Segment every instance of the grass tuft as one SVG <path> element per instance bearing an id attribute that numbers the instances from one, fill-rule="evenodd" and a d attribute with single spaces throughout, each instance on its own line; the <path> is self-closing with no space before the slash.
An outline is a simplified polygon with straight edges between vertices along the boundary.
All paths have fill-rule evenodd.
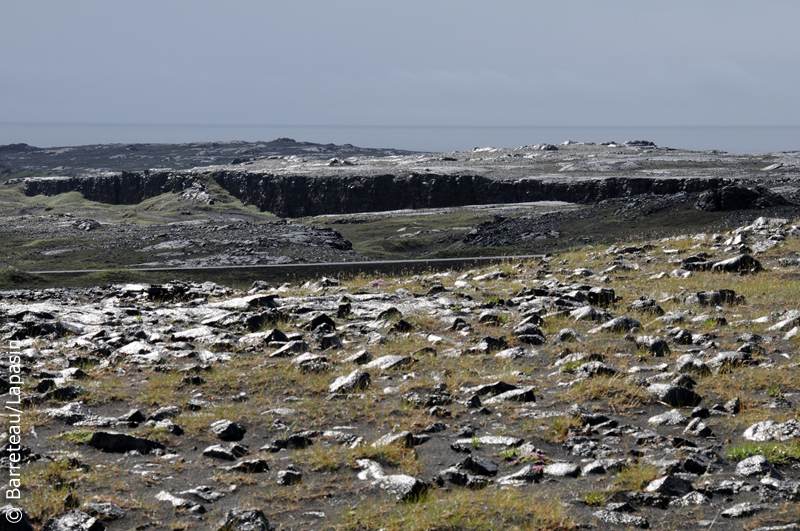
<path id="1" fill-rule="evenodd" d="M 446 491 L 440 490 L 430 491 L 427 497 L 415 503 L 398 504 L 393 500 L 384 500 L 380 503 L 366 503 L 357 509 L 346 514 L 343 522 L 334 528 L 341 531 L 370 530 L 382 529 L 388 531 L 429 531 L 462 530 L 487 531 L 499 529 L 537 531 L 571 531 L 578 528 L 564 504 L 557 499 L 552 498 L 533 501 L 531 493 L 517 490 L 490 489 L 481 491 L 461 490 Z"/>
<path id="2" fill-rule="evenodd" d="M 800 461 L 800 444 L 796 441 L 792 441 L 788 443 L 772 442 L 764 442 L 760 443 L 750 442 L 746 442 L 730 447 L 727 453 L 728 458 L 738 461 L 757 455 L 761 455 L 768 459 L 772 464 L 778 466 L 791 464 Z"/>

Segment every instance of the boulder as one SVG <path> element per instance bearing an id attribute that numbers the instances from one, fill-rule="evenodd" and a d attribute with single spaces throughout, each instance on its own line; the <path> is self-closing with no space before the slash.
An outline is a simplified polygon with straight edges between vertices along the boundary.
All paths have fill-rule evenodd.
<path id="1" fill-rule="evenodd" d="M 236 508 L 228 510 L 223 518 L 217 525 L 216 531 L 274 531 L 274 529 L 269 523 L 263 511 L 245 508 Z"/>
<path id="2" fill-rule="evenodd" d="M 212 423 L 211 428 L 212 433 L 220 439 L 224 441 L 238 441 L 242 440 L 247 430 L 243 425 L 226 419 L 223 419 Z"/>
<path id="3" fill-rule="evenodd" d="M 108 432 L 100 431 L 93 434 L 88 444 L 93 447 L 104 452 L 119 453 L 124 453 L 133 450 L 135 450 L 142 454 L 146 454 L 155 449 L 164 449 L 164 445 L 158 442 L 143 438 L 115 432 Z"/>
<path id="4" fill-rule="evenodd" d="M 47 520 L 42 528 L 42 531 L 104 531 L 106 528 L 100 521 L 84 512 L 77 509 L 59 517 Z"/>
<path id="5" fill-rule="evenodd" d="M 596 333 L 605 331 L 616 332 L 629 332 L 634 329 L 638 329 L 642 326 L 640 322 L 628 316 L 623 316 L 611 320 L 597 327 L 590 329 L 588 333 Z"/>
<path id="6" fill-rule="evenodd" d="M 743 434 L 743 438 L 750 441 L 761 442 L 776 440 L 783 441 L 800 438 L 800 421 L 795 419 L 791 419 L 783 423 L 778 423 L 770 420 L 756 423 L 749 427 Z"/>
<path id="7" fill-rule="evenodd" d="M 349 374 L 350 375 L 337 377 L 329 387 L 329 391 L 334 394 L 343 393 L 350 393 L 366 389 L 370 384 L 371 378 L 368 372 L 361 370 L 355 370 Z"/>
<path id="8" fill-rule="evenodd" d="M 697 406 L 702 400 L 702 397 L 695 392 L 687 388 L 672 384 L 651 384 L 646 390 L 653 398 L 670 406 L 677 408 L 690 406 L 691 407 Z"/>
<path id="9" fill-rule="evenodd" d="M 716 272 L 731 272 L 754 273 L 764 270 L 763 268 L 758 260 L 747 254 L 742 254 L 729 259 L 724 260 L 717 262 L 711 267 L 711 271 Z"/>

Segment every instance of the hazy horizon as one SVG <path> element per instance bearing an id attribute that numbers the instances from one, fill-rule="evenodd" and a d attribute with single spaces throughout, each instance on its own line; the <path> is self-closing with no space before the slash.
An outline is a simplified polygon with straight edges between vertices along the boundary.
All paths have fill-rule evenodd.
<path id="1" fill-rule="evenodd" d="M 9 124 L 0 122 L 0 144 L 24 143 L 41 148 L 61 148 L 81 145 L 159 143 L 181 144 L 194 142 L 269 141 L 283 137 L 323 144 L 350 144 L 367 148 L 387 148 L 441 152 L 464 151 L 478 147 L 515 147 L 543 143 L 557 144 L 567 140 L 598 143 L 606 141 L 649 140 L 660 146 L 703 151 L 712 149 L 736 153 L 763 153 L 785 151 L 800 151 L 800 126 L 719 127 L 599 126 L 572 127 L 568 126 L 474 126 L 320 126 L 208 124 L 203 125 L 183 124 Z"/>
<path id="2" fill-rule="evenodd" d="M 800 20 L 800 3 L 786 0 L 757 4 L 734 0 L 651 2 L 576 2 L 443 0 L 436 2 L 377 3 L 365 0 L 309 1 L 293 3 L 194 0 L 122 2 L 91 0 L 62 3 L 35 1 L 7 4 L 0 22 L 0 123 L 217 125 L 284 124 L 307 127 L 513 127 L 709 127 L 800 126 L 800 50 L 795 41 L 795 21 Z"/>

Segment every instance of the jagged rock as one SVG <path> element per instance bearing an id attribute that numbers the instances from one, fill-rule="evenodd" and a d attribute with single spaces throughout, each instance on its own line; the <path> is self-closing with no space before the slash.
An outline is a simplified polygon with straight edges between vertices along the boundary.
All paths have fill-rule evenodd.
<path id="1" fill-rule="evenodd" d="M 363 366 L 369 369 L 376 368 L 382 370 L 389 370 L 393 368 L 405 366 L 413 362 L 413 358 L 408 356 L 394 355 L 387 355 L 376 359 Z"/>
<path id="2" fill-rule="evenodd" d="M 77 509 L 74 509 L 69 513 L 59 517 L 47 520 L 42 528 L 42 531 L 104 531 L 106 528 L 100 521 L 84 512 Z"/>
<path id="3" fill-rule="evenodd" d="M 247 451 L 246 447 L 231 442 L 226 448 L 221 445 L 213 445 L 208 447 L 203 450 L 202 455 L 209 457 L 233 461 L 242 456 L 246 455 Z"/>
<path id="4" fill-rule="evenodd" d="M 762 455 L 756 455 L 751 457 L 744 459 L 737 464 L 736 469 L 736 474 L 740 476 L 749 477 L 755 476 L 762 477 L 767 476 L 781 480 L 783 476 L 769 461 L 767 458 Z"/>
<path id="5" fill-rule="evenodd" d="M 637 336 L 634 341 L 638 349 L 646 349 L 651 354 L 657 356 L 663 356 L 671 353 L 671 350 L 667 342 L 662 338 L 651 336 Z"/>
<path id="6" fill-rule="evenodd" d="M 372 444 L 372 446 L 377 448 L 379 447 L 393 445 L 399 446 L 407 448 L 412 448 L 415 444 L 414 436 L 408 431 L 404 431 L 396 434 L 392 433 L 383 436 Z"/>
<path id="7" fill-rule="evenodd" d="M 341 363 L 354 363 L 358 365 L 363 365 L 373 360 L 373 355 L 365 350 L 360 350 L 354 354 L 342 360 L 341 359 Z"/>
<path id="8" fill-rule="evenodd" d="M 591 457 L 595 456 L 595 453 L 598 448 L 598 443 L 585 436 L 570 436 L 562 445 L 567 449 L 569 454 L 571 455 L 583 457 Z"/>
<path id="9" fill-rule="evenodd" d="M 440 471 L 440 477 L 455 485 L 465 487 L 472 490 L 478 490 L 486 488 L 488 485 L 488 477 L 477 475 L 466 472 L 456 466 Z"/>
<path id="10" fill-rule="evenodd" d="M 202 502 L 209 503 L 213 503 L 226 496 L 225 494 L 220 492 L 215 492 L 211 486 L 199 486 L 192 489 L 180 492 L 179 495 L 192 497 Z"/>
<path id="11" fill-rule="evenodd" d="M 493 405 L 505 402 L 535 402 L 534 387 L 526 387 L 524 388 L 511 390 L 497 395 L 484 401 L 484 404 L 489 405 Z"/>
<path id="12" fill-rule="evenodd" d="M 459 468 L 471 472 L 474 474 L 485 476 L 496 476 L 498 472 L 498 465 L 491 460 L 478 456 L 468 456 L 456 466 Z"/>
<path id="13" fill-rule="evenodd" d="M 303 372 L 310 373 L 319 373 L 328 371 L 330 368 L 327 357 L 310 353 L 304 353 L 293 359 L 291 363 L 297 367 Z"/>
<path id="14" fill-rule="evenodd" d="M 725 518 L 741 518 L 751 516 L 767 509 L 770 508 L 768 505 L 745 502 L 744 503 L 740 503 L 728 509 L 721 512 L 720 515 Z"/>
<path id="15" fill-rule="evenodd" d="M 184 431 L 182 427 L 172 421 L 168 419 L 164 419 L 153 424 L 153 428 L 164 430 L 174 435 L 179 436 L 183 435 Z"/>
<path id="16" fill-rule="evenodd" d="M 211 432 L 223 441 L 238 441 L 242 440 L 247 430 L 243 425 L 226 419 L 222 419 L 211 424 Z"/>
<path id="17" fill-rule="evenodd" d="M 554 364 L 555 367 L 563 367 L 576 366 L 581 362 L 590 362 L 595 361 L 600 362 L 604 361 L 604 357 L 602 355 L 595 353 L 578 352 L 576 353 L 569 354 L 557 360 Z"/>
<path id="18" fill-rule="evenodd" d="M 146 420 L 152 420 L 159 421 L 165 419 L 170 419 L 174 418 L 179 415 L 181 411 L 179 406 L 167 406 L 159 409 L 148 416 Z"/>
<path id="19" fill-rule="evenodd" d="M 655 493 L 670 497 L 680 497 L 685 495 L 693 490 L 692 484 L 688 481 L 674 476 L 665 476 L 649 483 L 644 492 Z"/>
<path id="20" fill-rule="evenodd" d="M 512 474 L 497 479 L 497 485 L 519 486 L 537 481 L 543 476 L 542 467 L 537 465 L 527 465 L 518 471 Z"/>
<path id="21" fill-rule="evenodd" d="M 288 357 L 310 351 L 309 345 L 304 341 L 300 340 L 293 340 L 280 347 L 268 357 L 273 358 Z"/>
<path id="22" fill-rule="evenodd" d="M 570 463 L 554 463 L 544 467 L 542 471 L 543 474 L 556 477 L 571 477 L 573 478 L 578 477 L 581 473 L 581 466 Z"/>
<path id="23" fill-rule="evenodd" d="M 717 272 L 740 272 L 755 273 L 763 270 L 763 268 L 758 260 L 746 254 L 717 262 L 712 266 L 711 270 Z"/>
<path id="24" fill-rule="evenodd" d="M 134 450 L 142 454 L 146 454 L 155 449 L 165 449 L 164 445 L 158 442 L 143 438 L 115 432 L 110 432 L 98 431 L 93 434 L 88 444 L 93 447 L 104 452 L 118 453 L 122 453 Z"/>
<path id="25" fill-rule="evenodd" d="M 743 438 L 750 441 L 762 442 L 774 440 L 783 441 L 800 438 L 800 422 L 795 419 L 791 419 L 783 423 L 777 423 L 774 421 L 764 421 L 756 423 L 749 427 L 743 434 Z"/>
<path id="26" fill-rule="evenodd" d="M 726 351 L 724 352 L 720 352 L 713 358 L 709 360 L 706 364 L 712 370 L 717 373 L 731 368 L 740 366 L 752 359 L 750 353 L 744 352 L 734 352 Z"/>
<path id="27" fill-rule="evenodd" d="M 702 399 L 702 397 L 690 389 L 672 384 L 652 384 L 645 390 L 657 400 L 670 406 L 678 408 L 690 406 L 693 407 L 698 405 Z"/>
<path id="28" fill-rule="evenodd" d="M 491 336 L 485 336 L 478 341 L 477 345 L 467 350 L 469 353 L 480 354 L 486 354 L 506 348 L 509 344 L 502 338 L 495 338 Z"/>
<path id="29" fill-rule="evenodd" d="M 489 384 L 482 384 L 465 390 L 466 394 L 482 396 L 487 394 L 493 396 L 517 389 L 515 385 L 501 381 L 497 381 Z"/>
<path id="30" fill-rule="evenodd" d="M 650 524 L 646 518 L 632 514 L 606 510 L 599 510 L 592 513 L 599 521 L 605 524 L 643 528 L 641 529 L 648 529 Z"/>
<path id="31" fill-rule="evenodd" d="M 695 436 L 700 437 L 709 437 L 713 435 L 713 431 L 699 418 L 693 418 L 689 423 L 684 430 L 684 433 Z"/>
<path id="32" fill-rule="evenodd" d="M 738 414 L 741 408 L 741 401 L 737 396 L 724 404 L 723 407 L 727 413 L 734 415 Z"/>
<path id="33" fill-rule="evenodd" d="M 641 323 L 631 317 L 623 316 L 611 320 L 597 327 L 591 329 L 587 332 L 592 334 L 605 331 L 618 332 L 629 332 L 632 330 L 641 328 Z"/>
<path id="34" fill-rule="evenodd" d="M 593 413 L 587 409 L 577 404 L 573 404 L 567 408 L 566 413 L 568 415 L 576 418 L 584 425 L 596 426 L 598 425 L 607 423 L 612 424 L 616 423 L 616 420 L 606 415 L 602 414 Z"/>
<path id="35" fill-rule="evenodd" d="M 527 349 L 523 347 L 511 347 L 513 348 L 506 349 L 496 353 L 495 357 L 499 358 L 508 359 L 513 359 L 528 358 L 537 356 L 538 352 L 534 350 Z"/>
<path id="36" fill-rule="evenodd" d="M 270 525 L 268 520 L 261 510 L 257 510 L 245 508 L 236 508 L 227 511 L 225 515 L 218 525 L 216 531 L 274 531 L 274 528 Z"/>
<path id="37" fill-rule="evenodd" d="M 655 299 L 643 296 L 637 300 L 632 302 L 628 307 L 629 309 L 654 316 L 663 316 L 665 312 L 657 303 Z"/>
<path id="38" fill-rule="evenodd" d="M 243 460 L 231 466 L 225 468 L 225 469 L 233 472 L 248 473 L 262 473 L 270 470 L 268 463 L 262 459 L 252 459 L 250 460 Z"/>
<path id="39" fill-rule="evenodd" d="M 689 305 L 710 306 L 743 304 L 745 300 L 744 296 L 738 295 L 733 290 L 725 289 L 719 290 L 697 292 L 688 296 L 684 300 L 684 304 Z"/>
<path id="40" fill-rule="evenodd" d="M 711 373 L 710 369 L 706 363 L 691 354 L 685 354 L 680 356 L 676 362 L 675 370 L 680 373 L 691 373 L 703 376 Z"/>
<path id="41" fill-rule="evenodd" d="M 587 294 L 587 299 L 590 304 L 597 305 L 603 307 L 607 307 L 613 304 L 616 300 L 616 295 L 614 290 L 610 288 L 592 287 Z"/>
<path id="42" fill-rule="evenodd" d="M 274 453 L 283 449 L 293 450 L 306 448 L 313 445 L 313 439 L 319 436 L 319 432 L 313 431 L 303 431 L 301 432 L 294 433 L 285 438 L 274 440 L 270 446 L 262 448 Z"/>
<path id="43" fill-rule="evenodd" d="M 483 436 L 472 439 L 459 439 L 453 444 L 462 445 L 468 448 L 472 448 L 475 444 L 479 447 L 484 446 L 497 446 L 505 448 L 511 448 L 516 447 L 522 444 L 523 440 L 519 438 L 504 436 Z"/>
<path id="44" fill-rule="evenodd" d="M 569 317 L 575 321 L 593 321 L 602 322 L 607 321 L 612 317 L 608 313 L 594 306 L 590 305 L 588 306 L 584 306 L 574 310 L 569 313 Z"/>
<path id="45" fill-rule="evenodd" d="M 364 480 L 371 480 L 381 488 L 390 492 L 396 496 L 400 501 L 412 501 L 418 499 L 428 490 L 429 485 L 420 479 L 405 475 L 386 475 L 378 463 L 367 459 L 360 459 L 355 462 L 363 469 L 358 475 L 359 479 Z"/>
<path id="46" fill-rule="evenodd" d="M 81 402 L 73 402 L 75 403 L 70 403 L 60 408 L 52 409 L 47 409 L 46 413 L 52 418 L 60 420 L 69 424 L 74 424 L 83 420 L 90 416 L 91 414 L 90 410 Z"/>
<path id="47" fill-rule="evenodd" d="M 762 493 L 762 500 L 772 500 L 784 502 L 787 501 L 800 501 L 800 481 L 784 481 L 778 478 L 767 475 L 760 480 L 760 484 L 766 489 Z"/>
<path id="48" fill-rule="evenodd" d="M 298 468 L 293 465 L 289 465 L 286 469 L 278 472 L 276 482 L 280 485 L 292 485 L 300 483 L 302 480 L 302 472 Z"/>
<path id="49" fill-rule="evenodd" d="M 712 500 L 701 492 L 694 491 L 673 500 L 669 504 L 670 507 L 687 507 L 703 505 L 714 507 Z"/>
<path id="50" fill-rule="evenodd" d="M 370 385 L 371 378 L 368 372 L 361 370 L 355 370 L 348 375 L 337 377 L 329 387 L 329 391 L 334 394 L 343 393 L 348 393 L 365 389 Z"/>
<path id="51" fill-rule="evenodd" d="M 559 331 L 556 338 L 560 342 L 568 342 L 577 340 L 579 337 L 578 333 L 572 328 L 564 328 Z"/>
<path id="52" fill-rule="evenodd" d="M 648 421 L 649 424 L 660 425 L 684 425 L 688 423 L 688 419 L 679 411 L 676 408 L 661 414 L 651 417 Z"/>
<path id="53" fill-rule="evenodd" d="M 573 370 L 573 374 L 580 379 L 588 379 L 600 376 L 613 376 L 619 373 L 618 369 L 599 361 L 590 361 L 581 365 L 580 365 Z"/>

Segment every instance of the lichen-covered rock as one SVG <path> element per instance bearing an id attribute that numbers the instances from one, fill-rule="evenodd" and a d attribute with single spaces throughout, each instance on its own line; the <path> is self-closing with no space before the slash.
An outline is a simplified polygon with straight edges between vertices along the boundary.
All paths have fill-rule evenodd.
<path id="1" fill-rule="evenodd" d="M 356 370 L 345 376 L 341 376 L 335 379 L 333 383 L 329 386 L 329 391 L 334 394 L 343 393 L 350 393 L 366 389 L 370 384 L 371 378 L 368 372 L 361 370 Z"/>
<path id="2" fill-rule="evenodd" d="M 261 510 L 257 510 L 245 508 L 236 508 L 227 511 L 222 519 L 217 525 L 216 531 L 274 531 L 274 528 L 270 525 L 268 520 Z"/>
<path id="3" fill-rule="evenodd" d="M 783 441 L 800 438 L 800 422 L 795 419 L 791 419 L 783 423 L 777 423 L 774 421 L 764 421 L 756 423 L 749 427 L 743 434 L 743 438 L 750 441 L 761 442 L 776 440 Z"/>

